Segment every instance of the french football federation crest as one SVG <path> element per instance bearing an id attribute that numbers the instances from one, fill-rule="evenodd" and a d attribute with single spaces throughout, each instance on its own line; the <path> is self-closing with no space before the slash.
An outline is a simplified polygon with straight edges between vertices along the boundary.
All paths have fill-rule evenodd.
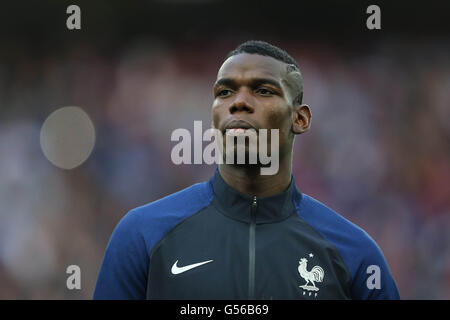
<path id="1" fill-rule="evenodd" d="M 303 285 L 299 286 L 301 288 L 307 291 L 313 291 L 318 292 L 320 288 L 317 288 L 315 283 L 323 282 L 324 276 L 324 270 L 319 266 L 315 266 L 308 272 L 307 267 L 308 260 L 305 258 L 300 258 L 299 263 L 298 269 L 299 275 L 307 282 Z M 308 256 L 312 258 L 314 256 L 311 252 Z M 308 294 L 311 295 L 311 292 Z M 317 293 L 314 295 L 317 296 Z"/>

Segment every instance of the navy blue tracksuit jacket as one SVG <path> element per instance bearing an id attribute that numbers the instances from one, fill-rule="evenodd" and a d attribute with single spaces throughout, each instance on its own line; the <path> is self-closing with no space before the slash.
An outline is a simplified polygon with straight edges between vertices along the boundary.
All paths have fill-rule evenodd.
<path id="1" fill-rule="evenodd" d="M 128 212 L 117 225 L 108 244 L 95 288 L 94 299 L 399 299 L 399 293 L 382 252 L 372 238 L 364 231 L 315 199 L 299 191 L 296 186 L 293 177 L 287 190 L 280 194 L 268 197 L 254 197 L 242 194 L 227 185 L 217 170 L 209 181 L 197 184 L 164 198 Z"/>

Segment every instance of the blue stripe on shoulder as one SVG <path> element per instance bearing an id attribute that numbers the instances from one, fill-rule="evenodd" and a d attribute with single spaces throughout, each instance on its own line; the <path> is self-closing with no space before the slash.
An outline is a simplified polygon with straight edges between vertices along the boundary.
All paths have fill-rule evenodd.
<path id="1" fill-rule="evenodd" d="M 120 221 L 113 232 L 107 247 L 98 278 L 94 294 L 94 299 L 145 299 L 146 293 L 147 274 L 149 265 L 149 255 L 154 245 L 168 232 L 179 223 L 208 205 L 214 197 L 210 181 L 193 185 L 185 189 L 161 199 L 129 211 Z"/>
<path id="2" fill-rule="evenodd" d="M 305 194 L 295 193 L 293 199 L 294 205 L 300 217 L 320 233 L 324 238 L 332 243 L 336 247 L 350 272 L 352 277 L 352 297 L 355 299 L 399 299 L 398 291 L 384 256 L 381 250 L 374 240 L 362 229 L 335 212 L 317 200 Z M 382 286 L 381 290 L 368 290 L 366 280 L 368 276 L 367 269 L 370 265 L 375 265 L 380 267 L 382 273 L 381 278 Z"/>
<path id="3" fill-rule="evenodd" d="M 155 244 L 161 239 L 173 228 L 187 218 L 201 210 L 209 205 L 213 198 L 214 194 L 212 187 L 209 181 L 198 183 L 180 191 L 140 207 L 131 210 L 128 214 L 134 214 L 139 216 L 139 225 L 137 227 L 145 242 L 148 255 Z"/>
<path id="4" fill-rule="evenodd" d="M 354 254 L 360 250 L 364 250 L 365 244 L 368 240 L 368 236 L 366 232 L 354 224 L 338 214 L 319 201 L 303 193 L 301 201 L 296 201 L 295 206 L 300 217 L 320 233 L 324 238 L 333 243 L 340 253 L 353 277 L 357 271 L 359 266 L 358 255 Z"/>

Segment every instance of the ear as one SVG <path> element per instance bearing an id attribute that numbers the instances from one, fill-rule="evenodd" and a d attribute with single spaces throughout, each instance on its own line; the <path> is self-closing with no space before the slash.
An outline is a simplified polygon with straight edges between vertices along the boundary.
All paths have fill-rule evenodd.
<path id="1" fill-rule="evenodd" d="M 298 105 L 294 106 L 293 112 L 292 114 L 293 118 L 292 131 L 295 134 L 300 134 L 304 133 L 309 130 L 311 123 L 311 112 L 309 106 L 305 104 L 301 104 L 303 105 Z"/>

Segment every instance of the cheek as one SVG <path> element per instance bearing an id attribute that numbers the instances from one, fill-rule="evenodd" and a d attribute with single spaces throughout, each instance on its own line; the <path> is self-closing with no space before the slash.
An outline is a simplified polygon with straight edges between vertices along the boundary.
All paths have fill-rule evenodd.
<path id="1" fill-rule="evenodd" d="M 218 128 L 221 120 L 223 118 L 222 113 L 223 113 L 222 108 L 215 104 L 213 104 L 212 109 L 212 118 L 213 124 L 215 128 Z"/>
<path id="2" fill-rule="evenodd" d="M 286 149 L 284 148 L 290 144 L 288 143 L 292 127 L 291 112 L 289 106 L 286 107 L 279 109 L 278 108 L 276 112 L 272 112 L 271 117 L 273 121 L 274 126 L 272 127 L 279 129 L 279 145 L 282 151 Z"/>
<path id="3" fill-rule="evenodd" d="M 285 135 L 289 133 L 291 129 L 291 122 L 292 124 L 291 116 L 292 116 L 290 108 L 291 107 L 284 105 L 268 108 L 268 114 L 267 116 L 270 124 L 272 124 L 271 128 L 278 128 L 280 131 L 280 135 Z"/>

